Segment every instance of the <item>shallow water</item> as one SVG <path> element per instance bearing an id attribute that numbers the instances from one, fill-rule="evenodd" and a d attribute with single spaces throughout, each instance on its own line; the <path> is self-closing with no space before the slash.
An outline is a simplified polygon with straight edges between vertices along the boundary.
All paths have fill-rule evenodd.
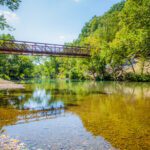
<path id="1" fill-rule="evenodd" d="M 41 81 L 25 84 L 25 89 L 19 90 L 10 90 L 0 91 L 0 130 L 1 134 L 6 134 L 13 138 L 18 139 L 25 143 L 29 149 L 41 149 L 46 150 L 50 149 L 55 150 L 55 149 L 76 150 L 82 149 L 89 150 L 106 150 L 114 148 L 119 149 L 139 150 L 143 149 L 148 150 L 150 146 L 150 115 L 149 111 L 150 105 L 150 83 L 140 83 L 108 82 L 73 82 L 58 80 L 54 80 L 52 81 Z"/>

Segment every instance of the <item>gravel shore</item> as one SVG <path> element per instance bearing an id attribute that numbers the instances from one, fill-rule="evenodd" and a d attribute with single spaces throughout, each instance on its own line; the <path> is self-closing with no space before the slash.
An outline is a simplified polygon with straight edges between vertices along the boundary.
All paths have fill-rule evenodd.
<path id="1" fill-rule="evenodd" d="M 24 88 L 23 85 L 19 84 L 16 84 L 10 81 L 8 81 L 0 79 L 0 90 L 11 89 L 23 89 Z"/>

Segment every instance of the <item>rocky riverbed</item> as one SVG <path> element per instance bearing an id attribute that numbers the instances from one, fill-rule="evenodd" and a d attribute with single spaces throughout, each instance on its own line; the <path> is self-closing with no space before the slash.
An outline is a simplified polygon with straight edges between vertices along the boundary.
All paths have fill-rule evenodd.
<path id="1" fill-rule="evenodd" d="M 13 139 L 12 139 L 6 135 L 0 135 L 0 150 L 29 150 L 27 149 L 25 144 L 20 142 L 19 140 Z"/>

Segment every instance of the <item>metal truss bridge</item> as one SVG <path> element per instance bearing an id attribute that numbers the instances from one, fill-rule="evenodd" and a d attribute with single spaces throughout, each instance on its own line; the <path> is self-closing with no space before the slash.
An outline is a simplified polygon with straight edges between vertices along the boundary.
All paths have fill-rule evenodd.
<path id="1" fill-rule="evenodd" d="M 25 41 L 7 40 L 0 40 L 0 54 L 7 54 L 30 55 L 35 55 L 52 56 L 59 56 L 59 57 L 63 56 L 82 57 L 90 57 L 90 48 L 87 44 L 87 46 L 75 46 L 65 45 L 51 44 L 45 43 L 29 42 Z"/>

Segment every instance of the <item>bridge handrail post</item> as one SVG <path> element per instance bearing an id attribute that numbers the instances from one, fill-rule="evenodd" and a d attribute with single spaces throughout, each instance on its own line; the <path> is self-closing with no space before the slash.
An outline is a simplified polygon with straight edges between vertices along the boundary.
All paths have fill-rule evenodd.
<path id="1" fill-rule="evenodd" d="M 34 50 L 36 52 L 36 49 L 37 44 L 35 42 L 33 46 L 34 46 L 32 53 L 33 56 L 34 54 Z M 35 48 L 35 49 L 34 49 L 34 48 Z"/>
<path id="2" fill-rule="evenodd" d="M 47 48 L 46 50 L 47 47 L 47 44 L 44 44 L 44 51 L 47 52 Z"/>

